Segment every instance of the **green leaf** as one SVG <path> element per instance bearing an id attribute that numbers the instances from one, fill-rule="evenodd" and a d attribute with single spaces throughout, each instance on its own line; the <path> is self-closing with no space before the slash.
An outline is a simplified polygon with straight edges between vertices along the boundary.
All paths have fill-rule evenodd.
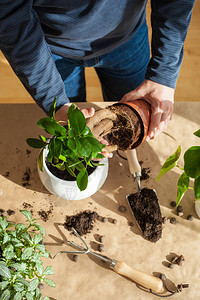
<path id="1" fill-rule="evenodd" d="M 26 232 L 21 234 L 21 238 L 28 242 L 30 245 L 33 245 L 33 238 L 31 237 L 29 233 Z"/>
<path id="2" fill-rule="evenodd" d="M 200 137 L 200 129 L 196 131 L 194 133 L 195 136 Z"/>
<path id="3" fill-rule="evenodd" d="M 22 300 L 22 297 L 20 292 L 17 292 L 14 297 L 13 300 Z"/>
<path id="4" fill-rule="evenodd" d="M 10 239 L 9 234 L 5 232 L 3 239 L 2 245 L 3 244 L 7 243 Z"/>
<path id="5" fill-rule="evenodd" d="M 32 213 L 26 210 L 20 210 L 21 213 L 30 221 L 31 221 L 32 214 L 30 214 Z"/>
<path id="6" fill-rule="evenodd" d="M 13 252 L 14 248 L 13 245 L 9 244 L 8 244 L 3 251 L 3 255 L 7 260 L 10 259 L 14 258 L 16 255 L 14 251 Z"/>
<path id="7" fill-rule="evenodd" d="M 26 296 L 27 300 L 34 300 L 34 299 L 31 293 L 30 292 L 26 292 Z"/>
<path id="8" fill-rule="evenodd" d="M 66 136 L 67 132 L 65 128 L 59 124 L 58 123 L 58 122 L 53 119 L 47 118 L 41 118 L 37 123 L 38 126 L 46 131 L 46 132 L 55 136 Z"/>
<path id="9" fill-rule="evenodd" d="M 156 179 L 154 180 L 159 181 L 162 176 L 167 172 L 172 169 L 176 165 L 181 153 L 181 146 L 179 146 L 174 154 L 169 157 L 165 162 L 163 165 L 159 174 L 156 178 Z"/>
<path id="10" fill-rule="evenodd" d="M 36 149 L 42 148 L 46 145 L 45 144 L 42 140 L 34 138 L 30 138 L 26 139 L 26 141 L 29 146 L 33 148 L 38 148 Z"/>
<path id="11" fill-rule="evenodd" d="M 11 274 L 9 269 L 1 262 L 0 263 L 0 276 L 1 276 L 5 278 L 10 279 L 11 278 Z"/>
<path id="12" fill-rule="evenodd" d="M 39 234 L 35 234 L 34 238 L 33 242 L 34 240 L 34 244 L 37 244 L 43 240 L 43 237 Z"/>
<path id="13" fill-rule="evenodd" d="M 69 114 L 68 115 L 69 122 L 70 124 L 70 128 L 72 128 L 79 134 L 81 134 L 84 129 L 85 129 L 86 125 L 86 121 L 84 116 L 82 112 L 77 108 L 74 110 Z"/>
<path id="14" fill-rule="evenodd" d="M 74 104 L 72 103 L 68 109 L 67 113 L 68 119 L 71 114 L 76 108 Z"/>
<path id="15" fill-rule="evenodd" d="M 106 157 L 102 154 L 100 153 L 98 153 L 95 155 L 94 156 L 94 152 L 92 156 L 97 159 L 102 159 Z"/>
<path id="16" fill-rule="evenodd" d="M 26 286 L 27 287 L 29 287 L 29 282 L 22 277 L 19 277 L 15 280 L 18 282 Z"/>
<path id="17" fill-rule="evenodd" d="M 17 223 L 19 224 L 16 224 L 15 228 L 18 234 L 19 233 L 27 230 L 27 226 L 26 225 L 22 223 Z"/>
<path id="18" fill-rule="evenodd" d="M 87 137 L 86 140 L 90 145 L 92 153 L 93 152 L 101 152 L 104 146 L 105 145 L 103 145 L 96 139 L 92 137 Z"/>
<path id="19" fill-rule="evenodd" d="M 46 251 L 45 253 L 40 253 L 41 256 L 45 258 L 49 258 L 49 252 Z"/>
<path id="20" fill-rule="evenodd" d="M 56 97 L 55 97 L 53 102 L 49 110 L 49 117 L 51 118 L 55 118 L 56 103 L 57 99 Z"/>
<path id="21" fill-rule="evenodd" d="M 27 264 L 25 263 L 13 263 L 9 266 L 16 269 L 17 271 L 22 272 L 26 270 L 27 266 Z"/>
<path id="22" fill-rule="evenodd" d="M 40 251 L 44 253 L 45 251 L 45 246 L 40 244 L 39 243 L 36 247 L 36 249 L 38 249 Z"/>
<path id="23" fill-rule="evenodd" d="M 51 149 L 53 157 L 54 157 L 58 158 L 61 153 L 62 149 L 62 144 L 61 140 L 54 138 L 52 139 L 51 140 L 49 146 L 50 148 L 51 146 Z"/>
<path id="24" fill-rule="evenodd" d="M 185 152 L 184 157 L 184 169 L 187 175 L 192 178 L 196 178 L 196 177 L 200 176 L 200 146 L 194 146 L 192 147 L 191 147 Z"/>
<path id="25" fill-rule="evenodd" d="M 1 282 L 0 283 L 0 290 L 2 291 L 6 288 L 9 283 L 8 281 L 3 281 Z"/>
<path id="26" fill-rule="evenodd" d="M 47 296 L 46 296 L 42 299 L 45 300 L 49 300 L 51 299 Z"/>
<path id="27" fill-rule="evenodd" d="M 42 135 L 39 135 L 40 139 L 44 142 L 46 143 L 47 139 L 47 138 Z"/>
<path id="28" fill-rule="evenodd" d="M 76 145 L 76 141 L 72 138 L 71 137 L 68 141 L 67 146 L 73 151 L 75 151 L 77 147 Z"/>
<path id="29" fill-rule="evenodd" d="M 69 132 L 68 132 L 70 137 L 74 138 L 75 136 L 76 138 L 76 131 L 72 128 L 70 128 Z"/>
<path id="30" fill-rule="evenodd" d="M 195 199 L 198 200 L 200 199 L 200 176 L 196 178 L 195 177 L 194 184 L 194 189 Z"/>
<path id="31" fill-rule="evenodd" d="M 91 147 L 90 145 L 85 138 L 79 138 L 81 139 L 77 140 L 77 151 L 81 156 L 85 156 L 88 157 L 90 155 L 91 151 Z"/>
<path id="32" fill-rule="evenodd" d="M 45 270 L 44 269 L 44 274 L 47 275 L 53 275 L 54 273 L 54 271 L 51 266 L 47 266 Z"/>
<path id="33" fill-rule="evenodd" d="M 11 295 L 11 294 L 9 290 L 5 290 L 1 295 L 1 296 L 0 300 L 9 300 Z"/>
<path id="34" fill-rule="evenodd" d="M 178 181 L 177 188 L 177 197 L 176 206 L 178 206 L 183 197 L 189 186 L 189 177 L 185 174 L 187 173 L 183 172 Z"/>
<path id="35" fill-rule="evenodd" d="M 4 231 L 6 229 L 9 223 L 4 219 L 1 219 L 0 221 L 0 225 Z"/>
<path id="36" fill-rule="evenodd" d="M 33 280 L 29 282 L 29 286 L 28 290 L 31 291 L 37 290 L 36 289 L 38 286 L 39 282 L 38 278 L 35 279 L 33 279 Z"/>
<path id="37" fill-rule="evenodd" d="M 39 154 L 38 159 L 38 165 L 40 170 L 43 171 L 43 153 L 44 149 L 42 149 Z"/>
<path id="38" fill-rule="evenodd" d="M 36 263 L 36 267 L 37 271 L 40 275 L 42 275 L 44 270 L 43 265 L 43 263 L 42 262 L 38 260 Z"/>
<path id="39" fill-rule="evenodd" d="M 80 190 L 81 191 L 85 190 L 87 188 L 88 182 L 88 174 L 86 169 L 82 170 L 77 176 L 77 184 Z"/>
<path id="40" fill-rule="evenodd" d="M 30 247 L 26 247 L 28 248 L 25 248 L 23 252 L 21 258 L 23 259 L 21 260 L 26 260 L 31 257 L 33 253 L 33 249 Z"/>
<path id="41" fill-rule="evenodd" d="M 44 282 L 49 286 L 51 287 L 55 287 L 56 286 L 54 282 L 50 279 L 44 278 Z"/>
<path id="42" fill-rule="evenodd" d="M 24 291 L 24 284 L 17 282 L 15 282 L 14 286 L 14 290 L 17 292 L 21 292 Z"/>

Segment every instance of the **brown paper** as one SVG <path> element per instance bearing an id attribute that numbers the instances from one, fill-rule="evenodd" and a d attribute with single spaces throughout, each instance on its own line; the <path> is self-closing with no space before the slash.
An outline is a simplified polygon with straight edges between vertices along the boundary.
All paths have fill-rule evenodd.
<path id="1" fill-rule="evenodd" d="M 181 300 L 196 299 L 200 298 L 200 269 L 199 265 L 200 243 L 200 221 L 194 211 L 194 201 L 193 190 L 188 190 L 182 202 L 184 213 L 183 217 L 178 217 L 174 208 L 170 207 L 170 202 L 176 199 L 176 183 L 178 179 L 179 170 L 172 170 L 161 179 L 159 183 L 155 182 L 155 178 L 158 174 L 162 164 L 170 154 L 174 153 L 180 143 L 182 147 L 182 152 L 192 145 L 200 145 L 200 140 L 191 133 L 200 128 L 200 103 L 180 103 L 175 103 L 173 119 L 165 132 L 155 139 L 148 143 L 144 142 L 137 150 L 139 160 L 143 162 L 142 168 L 150 168 L 150 180 L 140 182 L 143 187 L 155 188 L 159 199 L 163 216 L 177 218 L 179 224 L 175 225 L 168 223 L 164 225 L 162 237 L 158 242 L 154 244 L 144 239 L 136 225 L 132 227 L 128 223 L 134 221 L 126 202 L 126 194 L 137 192 L 137 184 L 129 173 L 127 161 L 122 159 L 115 153 L 110 162 L 108 178 L 102 188 L 94 195 L 87 199 L 79 201 L 66 201 L 48 193 L 39 180 L 36 163 L 38 151 L 30 148 L 25 141 L 27 137 L 37 137 L 42 131 L 35 123 L 45 114 L 34 104 L 0 104 L 0 190 L 0 209 L 15 209 L 15 214 L 8 219 L 18 222 L 22 222 L 26 219 L 20 214 L 19 209 L 23 209 L 23 202 L 29 203 L 32 207 L 33 215 L 46 230 L 45 242 L 47 250 L 54 256 L 59 250 L 73 250 L 65 244 L 68 239 L 80 242 L 63 227 L 66 215 L 71 215 L 87 209 L 94 210 L 100 215 L 108 218 L 108 223 L 103 223 L 97 220 L 91 233 L 83 238 L 94 251 L 99 243 L 99 235 L 105 236 L 103 255 L 126 262 L 130 266 L 153 275 L 165 273 L 170 289 L 181 283 L 188 283 L 190 287 L 172 298 Z M 157 297 L 137 287 L 135 283 L 117 274 L 110 269 L 108 265 L 100 260 L 89 255 L 81 255 L 78 262 L 72 261 L 72 255 L 62 254 L 54 259 L 44 260 L 44 265 L 51 265 L 56 273 L 49 277 L 56 282 L 56 288 L 45 287 L 42 291 L 43 295 L 48 295 L 51 299 L 64 300 L 91 300 L 108 300 L 157 299 Z M 173 269 L 168 269 L 169 258 L 175 255 L 184 255 L 185 259 L 184 266 L 175 265 Z M 41 209 L 48 211 L 50 207 L 54 207 L 47 222 L 42 221 L 38 213 Z M 125 205 L 128 210 L 124 213 L 118 212 L 119 205 Z M 192 222 L 185 218 L 191 213 L 195 218 Z M 104 107 L 109 103 L 95 103 L 96 107 Z M 112 219 L 117 219 L 117 224 L 111 223 Z M 91 102 L 81 106 L 92 106 Z M 184 162 L 181 156 L 180 165 Z"/>

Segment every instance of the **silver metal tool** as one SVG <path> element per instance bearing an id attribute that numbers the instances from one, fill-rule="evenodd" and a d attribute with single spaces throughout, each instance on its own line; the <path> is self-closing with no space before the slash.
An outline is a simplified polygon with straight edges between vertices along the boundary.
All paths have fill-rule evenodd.
<path id="1" fill-rule="evenodd" d="M 67 244 L 68 244 L 75 247 L 79 249 L 81 251 L 61 251 L 56 254 L 53 258 L 54 258 L 63 253 L 74 254 L 90 254 L 95 256 L 108 263 L 109 263 L 110 267 L 114 271 L 119 274 L 127 277 L 135 282 L 140 285 L 157 293 L 162 291 L 163 289 L 163 283 L 161 279 L 148 274 L 130 267 L 125 263 L 121 261 L 116 261 L 118 260 L 108 258 L 104 256 L 98 254 L 90 250 L 88 246 L 75 229 L 73 228 L 74 233 L 81 241 L 84 245 L 84 247 L 77 244 L 71 241 L 68 241 Z"/>
<path id="2" fill-rule="evenodd" d="M 130 173 L 132 174 L 135 179 L 136 177 L 138 187 L 138 191 L 141 192 L 141 185 L 140 181 L 141 173 L 141 165 L 140 165 L 138 160 L 137 157 L 136 149 L 131 149 L 133 150 L 126 150 L 125 153 L 128 161 Z"/>

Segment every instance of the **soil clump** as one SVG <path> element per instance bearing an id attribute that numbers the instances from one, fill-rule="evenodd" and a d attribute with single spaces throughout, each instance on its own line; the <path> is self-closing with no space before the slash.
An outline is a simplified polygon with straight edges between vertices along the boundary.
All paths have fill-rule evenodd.
<path id="1" fill-rule="evenodd" d="M 96 212 L 88 211 L 88 210 L 79 213 L 75 215 L 70 216 L 66 216 L 66 220 L 64 224 L 64 226 L 68 231 L 72 231 L 72 227 L 73 228 L 78 232 L 80 236 L 84 235 L 88 233 L 93 229 L 93 225 L 95 221 L 99 216 Z"/>
<path id="2" fill-rule="evenodd" d="M 156 194 L 152 189 L 144 188 L 141 191 L 134 194 L 129 194 L 128 199 L 129 203 L 132 210 L 137 223 L 139 227 L 142 231 L 144 238 L 152 242 L 156 242 L 157 241 L 161 238 L 162 234 L 162 217 L 160 209 L 160 207 Z"/>
<path id="3" fill-rule="evenodd" d="M 56 167 L 54 167 L 51 163 L 46 160 L 46 164 L 51 173 L 55 176 L 63 180 L 70 181 L 75 181 L 76 179 L 77 178 L 73 176 L 66 170 L 61 170 Z M 93 173 L 96 168 L 97 167 L 93 167 L 87 166 L 87 168 L 88 176 Z M 74 172 L 76 176 L 78 175 L 78 171 L 77 168 Z M 100 163 L 97 161 L 95 161 L 95 163 Z"/>
<path id="4" fill-rule="evenodd" d="M 51 205 L 49 209 L 46 211 L 42 209 L 41 210 L 37 212 L 41 219 L 45 222 L 47 222 L 51 216 L 53 212 L 53 206 Z"/>

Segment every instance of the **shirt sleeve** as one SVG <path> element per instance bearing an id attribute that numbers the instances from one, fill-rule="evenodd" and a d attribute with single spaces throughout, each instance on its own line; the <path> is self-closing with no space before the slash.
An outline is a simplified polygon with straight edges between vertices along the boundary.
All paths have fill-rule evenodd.
<path id="1" fill-rule="evenodd" d="M 151 6 L 152 10 L 151 14 L 152 34 L 152 40 L 151 44 L 152 52 L 152 56 L 149 63 L 146 74 L 146 78 L 161 84 L 174 88 L 176 87 L 176 83 L 179 73 L 183 57 L 183 47 L 184 43 L 187 33 L 191 18 L 193 6 L 196 0 L 151 0 Z"/>
<path id="2" fill-rule="evenodd" d="M 48 114 L 49 109 L 55 97 L 57 97 L 57 109 L 70 101 L 65 93 L 64 84 L 53 60 L 51 52 L 46 41 L 37 15 L 32 7 L 32 0 L 0 0 L 0 48 L 10 64 L 15 73 L 19 78 L 29 93 L 40 107 Z"/>

